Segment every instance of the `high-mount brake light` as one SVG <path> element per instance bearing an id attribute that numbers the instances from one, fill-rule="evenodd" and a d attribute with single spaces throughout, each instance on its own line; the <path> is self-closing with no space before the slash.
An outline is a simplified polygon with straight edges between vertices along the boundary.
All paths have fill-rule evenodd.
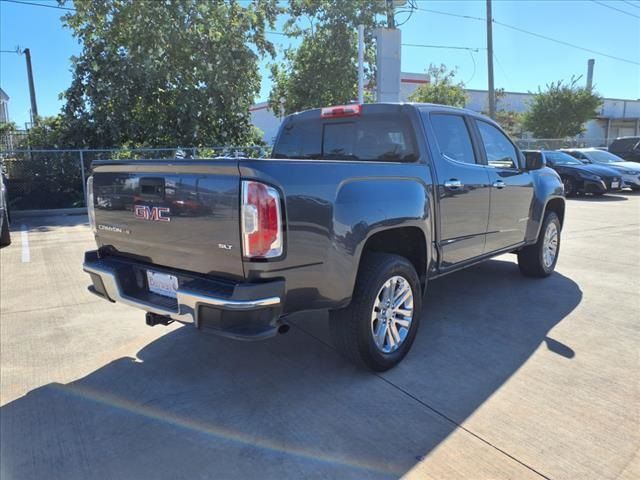
<path id="1" fill-rule="evenodd" d="M 357 116 L 361 115 L 362 109 L 362 105 L 358 104 L 352 105 L 346 105 L 330 107 L 322 108 L 321 113 L 321 118 L 336 118 Z"/>
<path id="2" fill-rule="evenodd" d="M 242 190 L 241 220 L 243 243 L 243 253 L 246 258 L 271 258 L 280 256 L 283 251 L 283 234 L 280 195 L 276 189 L 262 183 L 254 181 L 242 181 Z"/>

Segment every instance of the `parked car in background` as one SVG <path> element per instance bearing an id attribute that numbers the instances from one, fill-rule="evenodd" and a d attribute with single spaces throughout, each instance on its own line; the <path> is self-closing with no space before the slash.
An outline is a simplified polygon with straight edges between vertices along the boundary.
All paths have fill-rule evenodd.
<path id="1" fill-rule="evenodd" d="M 590 193 L 596 195 L 601 195 L 608 192 L 619 191 L 622 187 L 622 177 L 616 170 L 597 164 L 585 164 L 579 160 L 564 152 L 549 150 L 525 150 L 523 152 L 528 159 L 535 155 L 542 155 L 544 162 L 558 173 L 562 180 L 565 192 L 565 196 L 569 197 L 582 193 Z"/>
<path id="2" fill-rule="evenodd" d="M 0 174 L 0 248 L 8 245 L 11 243 L 9 225 L 9 217 L 10 219 L 8 208 L 7 193 L 5 182 L 4 174 Z"/>
<path id="3" fill-rule="evenodd" d="M 640 136 L 630 136 L 628 137 L 621 137 L 614 140 L 609 146 L 608 151 L 628 161 L 636 162 L 640 162 Z"/>
<path id="4" fill-rule="evenodd" d="M 640 190 L 640 164 L 633 162 L 626 161 L 618 156 L 610 152 L 595 148 L 575 148 L 571 149 L 562 149 L 562 151 L 571 155 L 584 163 L 597 164 L 601 164 L 613 169 L 620 173 L 622 177 L 624 186 L 630 187 L 634 190 Z"/>
<path id="5" fill-rule="evenodd" d="M 146 319 L 149 326 L 181 321 L 201 330 L 238 339 L 260 339 L 288 331 L 288 314 L 308 310 L 328 310 L 333 343 L 347 357 L 374 370 L 386 370 L 400 362 L 411 346 L 419 326 L 423 297 L 428 281 L 507 252 L 517 253 L 519 269 L 526 276 L 543 277 L 551 275 L 558 259 L 565 208 L 561 179 L 538 158 L 527 163 L 522 153 L 494 121 L 470 111 L 429 104 L 367 104 L 322 108 L 289 115 L 282 124 L 270 159 L 234 157 L 204 160 L 112 160 L 95 162 L 87 185 L 89 218 L 99 248 L 85 253 L 84 269 L 91 276 L 91 291 L 105 300 L 127 304 L 147 311 Z M 119 184 L 135 201 L 118 209 L 103 207 Z M 188 215 L 175 205 L 177 199 L 189 199 L 196 207 Z M 531 301 L 535 303 L 538 287 L 531 283 Z"/>

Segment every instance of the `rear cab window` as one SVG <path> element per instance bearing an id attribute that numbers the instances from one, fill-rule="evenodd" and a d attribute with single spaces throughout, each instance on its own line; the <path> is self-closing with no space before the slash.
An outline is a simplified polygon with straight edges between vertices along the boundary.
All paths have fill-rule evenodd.
<path id="1" fill-rule="evenodd" d="M 359 116 L 326 119 L 320 117 L 318 112 L 315 118 L 299 118 L 291 117 L 283 127 L 272 153 L 272 158 L 373 161 L 400 162 L 416 162 L 419 156 L 413 129 L 408 116 L 400 113 L 363 113 Z"/>

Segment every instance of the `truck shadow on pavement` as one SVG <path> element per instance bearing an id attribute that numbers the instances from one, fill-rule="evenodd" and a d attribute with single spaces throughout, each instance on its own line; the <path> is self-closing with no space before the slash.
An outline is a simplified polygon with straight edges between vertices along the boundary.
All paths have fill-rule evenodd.
<path id="1" fill-rule="evenodd" d="M 412 351 L 398 367 L 381 375 L 360 371 L 341 359 L 330 346 L 325 314 L 298 314 L 290 333 L 265 342 L 244 343 L 199 334 L 188 327 L 176 329 L 143 348 L 135 358 L 120 358 L 70 384 L 47 384 L 2 407 L 1 418 L 3 479 L 47 479 L 306 478 L 396 478 L 407 472 L 434 449 L 494 393 L 540 348 L 569 362 L 575 354 L 571 348 L 549 337 L 550 331 L 580 303 L 583 293 L 573 281 L 557 272 L 545 281 L 522 278 L 513 262 L 494 260 L 430 283 L 421 327 Z"/>
<path id="2" fill-rule="evenodd" d="M 14 212 L 11 224 L 12 231 L 18 231 L 23 224 L 29 231 L 38 232 L 49 232 L 63 229 L 64 227 L 81 226 L 89 226 L 88 218 L 86 214 L 53 215 L 41 216 L 21 216 L 19 212 Z"/>

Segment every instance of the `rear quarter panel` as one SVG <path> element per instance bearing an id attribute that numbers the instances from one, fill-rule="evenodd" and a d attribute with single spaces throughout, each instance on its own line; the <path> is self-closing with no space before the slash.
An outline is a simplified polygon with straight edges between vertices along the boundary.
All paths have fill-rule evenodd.
<path id="1" fill-rule="evenodd" d="M 240 171 L 242 179 L 255 179 L 275 186 L 282 193 L 286 218 L 285 257 L 271 262 L 244 262 L 244 268 L 248 281 L 257 281 L 275 278 L 285 278 L 287 286 L 286 312 L 322 308 L 337 308 L 348 304 L 352 295 L 362 250 L 368 238 L 380 231 L 397 227 L 414 226 L 422 230 L 426 239 L 430 239 L 432 226 L 431 179 L 427 165 L 422 162 L 407 164 L 386 162 L 308 161 L 264 159 L 240 161 Z"/>

